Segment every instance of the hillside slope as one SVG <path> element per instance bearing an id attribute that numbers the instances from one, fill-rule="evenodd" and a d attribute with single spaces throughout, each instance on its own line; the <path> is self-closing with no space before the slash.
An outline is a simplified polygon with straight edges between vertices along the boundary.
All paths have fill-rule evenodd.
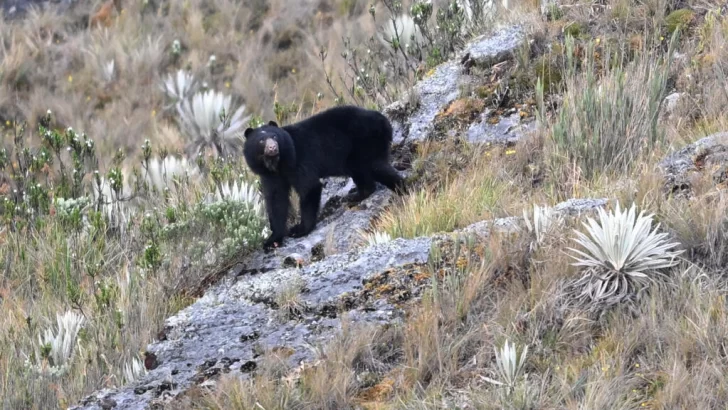
<path id="1" fill-rule="evenodd" d="M 217 117 L 190 127 L 171 121 L 216 89 L 241 89 L 256 71 L 226 66 L 244 61 L 243 45 L 208 60 L 205 48 L 235 43 L 228 36 L 265 36 L 265 30 L 244 34 L 226 14 L 238 9 L 228 0 L 144 7 L 134 2 L 115 18 L 108 31 L 140 46 L 123 65 L 144 69 L 139 79 L 124 74 L 81 87 L 77 75 L 47 75 L 26 62 L 48 58 L 67 68 L 80 64 L 59 51 L 96 38 L 83 32 L 34 48 L 55 22 L 38 18 L 24 26 L 1 26 L 7 35 L 0 84 L 18 86 L 25 96 L 56 89 L 83 101 L 83 92 L 107 102 L 82 109 L 89 121 L 102 114 L 123 133 L 139 104 L 119 89 L 151 83 L 168 70 L 182 79 L 179 58 L 209 64 L 190 78 L 215 84 L 177 102 L 151 92 L 142 104 L 156 113 L 145 125 L 185 133 L 186 154 L 176 155 L 145 140 L 139 145 L 141 171 L 129 167 L 122 154 L 111 156 L 85 134 L 65 127 L 74 110 L 44 115 L 29 129 L 4 118 L 7 150 L 0 154 L 0 257 L 4 271 L 0 285 L 0 326 L 0 390 L 3 406 L 12 408 L 343 409 L 722 408 L 727 401 L 726 370 L 728 231 L 728 150 L 725 81 L 728 62 L 726 6 L 710 2 L 632 1 L 517 3 L 477 9 L 486 2 L 383 2 L 369 14 L 361 2 L 328 3 L 317 19 L 335 8 L 355 21 L 402 24 L 408 36 L 390 32 L 339 51 L 346 67 L 337 72 L 324 69 L 313 82 L 327 89 L 314 99 L 299 96 L 291 51 L 298 34 L 273 41 L 289 83 L 258 100 L 254 117 L 219 98 L 234 126 Z M 258 251 L 267 228 L 256 180 L 235 153 L 238 142 L 225 133 L 272 117 L 285 124 L 342 101 L 379 107 L 395 125 L 394 163 L 413 186 L 412 193 L 399 198 L 382 188 L 361 204 L 347 208 L 339 201 L 354 185 L 345 178 L 326 179 L 319 227 L 306 237 L 288 241 L 272 255 Z M 170 57 L 149 60 L 155 43 L 130 36 L 133 31 L 198 27 Z M 0 113 L 33 111 L 0 96 Z M 211 147 L 214 155 L 195 156 L 197 146 Z"/>

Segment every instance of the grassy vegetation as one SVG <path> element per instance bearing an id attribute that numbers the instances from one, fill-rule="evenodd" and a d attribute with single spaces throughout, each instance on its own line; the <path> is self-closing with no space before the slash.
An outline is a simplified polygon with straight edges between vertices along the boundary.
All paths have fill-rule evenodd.
<path id="1" fill-rule="evenodd" d="M 530 26 L 548 47 L 513 66 L 510 78 L 519 78 L 519 70 L 532 70 L 535 61 L 558 71 L 547 90 L 542 90 L 543 78 L 535 78 L 529 96 L 537 101 L 537 119 L 543 127 L 510 149 L 464 150 L 454 144 L 424 145 L 418 152 L 414 167 L 423 181 L 422 190 L 400 200 L 379 219 L 376 228 L 393 236 L 409 237 L 449 231 L 483 219 L 520 214 L 525 207 L 531 226 L 517 234 L 494 234 L 488 243 L 450 244 L 437 249 L 423 273 L 432 278 L 432 286 L 420 304 L 409 308 L 405 324 L 377 330 L 348 328 L 326 348 L 319 362 L 292 370 L 281 383 L 265 365 L 252 381 L 223 379 L 218 389 L 193 408 L 379 408 L 457 408 L 466 404 L 474 408 L 717 408 L 726 401 L 722 352 L 727 285 L 725 279 L 728 209 L 724 184 L 716 185 L 709 172 L 695 180 L 692 200 L 668 195 L 655 164 L 672 149 L 724 128 L 726 95 L 718 84 L 724 76 L 724 43 L 727 25 L 716 2 L 705 9 L 682 3 L 692 13 L 676 12 L 671 3 L 608 1 L 605 8 L 593 13 L 587 4 L 566 2 L 553 14 L 559 18 Z M 634 202 L 638 212 L 653 213 L 646 226 L 660 236 L 635 235 L 643 241 L 665 241 L 655 255 L 627 258 L 627 265 L 598 263 L 585 268 L 574 265 L 572 248 L 580 250 L 574 230 L 585 234 L 584 217 L 561 217 L 536 209 L 540 222 L 535 223 L 531 204 L 553 204 L 564 199 L 589 196 L 616 198 L 626 209 Z M 607 282 L 610 274 L 627 285 L 613 289 L 635 298 L 614 304 L 594 291 L 591 269 L 606 269 L 596 276 Z M 685 99 L 669 117 L 665 115 L 663 97 L 675 90 L 684 94 Z M 629 263 L 655 262 L 666 257 L 633 283 Z M 565 36 L 571 22 L 579 22 L 579 36 Z M 670 249 L 684 251 L 674 259 Z M 613 246 L 627 246 L 620 239 Z"/>
<path id="2" fill-rule="evenodd" d="M 292 370 L 271 353 L 250 381 L 223 378 L 216 389 L 188 406 L 199 408 L 452 408 L 467 403 L 478 408 L 714 408 L 725 402 L 726 266 L 728 259 L 728 196 L 708 176 L 696 182 L 693 200 L 663 193 L 655 163 L 673 148 L 725 127 L 728 24 L 716 3 L 607 0 L 605 7 L 570 1 L 549 9 L 550 21 L 541 20 L 530 2 L 509 5 L 510 12 L 498 18 L 524 21 L 536 42 L 506 66 L 507 75 L 474 72 L 484 84 L 465 95 L 495 109 L 533 107 L 540 129 L 513 147 L 467 148 L 436 138 L 420 147 L 414 162 L 419 190 L 399 200 L 377 221 L 371 241 L 447 232 L 484 219 L 532 212 L 532 204 L 552 204 L 571 197 L 606 196 L 648 213 L 683 253 L 672 262 L 646 266 L 661 255 L 632 256 L 631 264 L 596 264 L 586 269 L 572 264 L 583 217 L 554 222 L 547 211 L 518 234 L 495 234 L 486 242 L 442 243 L 422 272 L 433 284 L 419 304 L 410 306 L 405 324 L 373 330 L 347 325 L 337 339 L 323 348 L 320 361 Z M 3 129 L 0 162 L 0 334 L 0 398 L 8 408 L 63 408 L 96 389 L 128 382 L 143 372 L 141 351 L 155 336 L 163 319 L 193 301 L 207 274 L 256 248 L 266 231 L 255 180 L 236 156 L 238 129 L 272 117 L 285 124 L 342 101 L 381 108 L 488 24 L 466 24 L 478 7 L 462 10 L 384 0 L 371 11 L 362 1 L 332 1 L 311 10 L 283 1 L 193 1 L 185 2 L 127 2 L 107 27 L 89 29 L 81 12 L 95 12 L 91 0 L 65 15 L 34 11 L 26 20 L 0 22 L 0 117 Z M 225 107 L 228 118 L 200 117 L 194 103 L 198 90 Z M 625 285 L 617 293 L 631 303 L 611 303 L 585 287 L 600 288 L 600 276 Z M 289 318 L 297 316 L 300 288 L 294 283 L 275 298 Z M 674 89 L 685 94 L 673 113 L 664 117 L 664 97 Z M 510 85 L 518 98 L 505 103 L 491 94 Z M 194 81 L 178 81 L 162 90 L 160 84 L 185 69 Z"/>

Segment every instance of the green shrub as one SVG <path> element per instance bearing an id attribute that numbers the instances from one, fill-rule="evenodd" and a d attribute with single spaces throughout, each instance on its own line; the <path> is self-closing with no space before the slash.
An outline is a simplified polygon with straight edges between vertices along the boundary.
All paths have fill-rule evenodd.
<path id="1" fill-rule="evenodd" d="M 680 9 L 674 11 L 665 17 L 665 24 L 667 31 L 671 34 L 679 29 L 682 30 L 686 27 L 693 22 L 695 14 L 692 10 L 686 9 Z"/>

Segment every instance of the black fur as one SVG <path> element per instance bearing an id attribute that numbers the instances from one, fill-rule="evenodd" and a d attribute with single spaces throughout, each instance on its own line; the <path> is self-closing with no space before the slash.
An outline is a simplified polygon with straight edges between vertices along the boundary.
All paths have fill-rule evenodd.
<path id="1" fill-rule="evenodd" d="M 246 128 L 244 152 L 247 164 L 261 179 L 266 208 L 272 233 L 263 245 L 267 251 L 276 244 L 281 245 L 286 233 L 286 222 L 289 206 L 289 190 L 294 187 L 300 199 L 301 221 L 290 229 L 289 236 L 300 237 L 309 234 L 316 226 L 322 190 L 321 178 L 336 176 L 351 176 L 357 187 L 344 200 L 350 202 L 356 202 L 366 199 L 376 190 L 376 181 L 396 192 L 403 192 L 405 187 L 403 179 L 389 162 L 392 139 L 392 127 L 388 119 L 379 112 L 352 106 L 338 106 L 291 125 L 280 127 L 273 121 L 256 129 Z"/>

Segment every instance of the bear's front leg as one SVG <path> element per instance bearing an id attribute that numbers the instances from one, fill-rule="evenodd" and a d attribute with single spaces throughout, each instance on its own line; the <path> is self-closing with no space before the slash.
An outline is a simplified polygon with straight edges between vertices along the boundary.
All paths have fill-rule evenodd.
<path id="1" fill-rule="evenodd" d="M 286 225 L 289 207 L 289 194 L 290 186 L 284 178 L 278 177 L 263 177 L 261 181 L 271 233 L 264 243 L 263 248 L 266 253 L 270 251 L 275 246 L 281 246 L 286 233 Z"/>
<path id="2" fill-rule="evenodd" d="M 322 189 L 322 184 L 317 179 L 316 182 L 303 192 L 299 192 L 300 201 L 301 217 L 300 223 L 291 228 L 289 235 L 290 237 L 295 238 L 305 236 L 315 229 L 321 199 Z"/>

